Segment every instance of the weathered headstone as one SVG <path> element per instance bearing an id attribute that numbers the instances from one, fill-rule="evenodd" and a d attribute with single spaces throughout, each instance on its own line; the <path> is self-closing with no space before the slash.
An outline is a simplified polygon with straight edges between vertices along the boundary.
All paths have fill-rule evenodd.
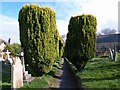
<path id="1" fill-rule="evenodd" d="M 116 61 L 116 47 L 114 46 L 113 56 L 113 60 Z"/>
<path id="2" fill-rule="evenodd" d="M 110 54 L 109 56 L 112 60 L 113 58 L 113 54 L 111 48 L 109 48 L 109 52 Z"/>
<path id="3" fill-rule="evenodd" d="M 19 88 L 23 86 L 23 66 L 22 66 L 20 58 L 16 57 L 15 63 L 12 65 L 11 70 L 11 85 L 12 83 L 11 88 L 15 89 L 13 88 Z"/>
<path id="4" fill-rule="evenodd" d="M 114 45 L 114 49 L 111 50 L 111 48 L 109 48 L 110 56 L 110 58 L 114 60 L 115 61 L 117 61 L 116 48 Z"/>

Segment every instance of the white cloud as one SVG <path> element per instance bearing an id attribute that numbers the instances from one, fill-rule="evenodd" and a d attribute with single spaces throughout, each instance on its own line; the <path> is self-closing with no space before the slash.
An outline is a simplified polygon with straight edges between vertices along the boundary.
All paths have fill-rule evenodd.
<path id="1" fill-rule="evenodd" d="M 118 4 L 119 0 L 88 0 L 90 1 L 86 0 L 78 1 L 78 2 L 75 0 L 74 2 L 70 3 L 67 4 L 67 7 L 71 7 L 72 8 L 68 11 L 72 13 L 68 13 L 71 14 L 64 20 L 59 20 L 57 21 L 58 29 L 61 35 L 62 34 L 66 34 L 68 31 L 68 27 L 70 16 L 75 16 L 85 14 L 91 14 L 95 16 L 96 16 L 97 20 L 97 32 L 99 32 L 103 29 L 105 28 L 109 28 L 118 30 Z M 75 5 L 75 9 L 73 11 L 73 9 Z"/>
<path id="2" fill-rule="evenodd" d="M 10 37 L 12 42 L 10 43 L 19 43 L 20 42 L 19 39 L 19 28 L 18 21 L 15 19 L 13 19 L 7 16 L 0 15 L 1 22 L 0 23 L 0 38 L 5 40 L 6 42 Z"/>
<path id="3" fill-rule="evenodd" d="M 96 15 L 98 26 L 97 24 L 98 31 L 99 31 L 104 28 L 113 28 L 117 30 L 118 30 L 118 1 L 120 0 L 89 0 L 89 1 L 82 4 L 79 2 L 78 1 L 77 5 L 82 5 L 82 11 L 75 13 L 78 14 L 84 14 L 82 13 L 93 14 L 95 17 Z"/>
<path id="4" fill-rule="evenodd" d="M 9 17 L 8 16 L 0 15 L 1 22 L 0 23 L 0 38 L 5 40 L 6 42 L 10 37 L 11 39 L 12 43 L 20 43 L 19 38 L 19 24 L 17 20 Z M 67 34 L 68 28 L 68 20 L 57 20 L 57 27 L 59 31 L 60 35 Z"/>
<path id="5" fill-rule="evenodd" d="M 84 13 L 89 14 L 94 14 L 92 15 L 96 16 L 97 20 L 97 25 L 98 23 L 97 27 L 99 32 L 101 29 L 108 28 L 113 28 L 117 30 L 118 28 L 118 1 L 120 0 L 88 0 L 90 1 L 86 0 L 76 0 L 78 1 L 74 0 L 75 1 L 71 0 L 73 1 L 68 1 L 69 2 L 73 2 L 71 3 L 66 4 L 68 8 L 63 8 L 66 7 L 66 6 L 65 6 L 61 8 L 62 9 L 64 9 L 69 10 L 67 11 L 66 12 L 70 11 L 69 12 L 69 15 L 66 14 L 66 18 L 62 19 L 62 18 L 57 19 L 57 26 L 59 31 L 61 35 L 66 34 L 67 34 L 68 30 L 68 26 L 70 17 L 73 16 L 80 15 Z M 18 21 L 15 19 L 13 19 L 9 17 L 2 15 L 0 15 L 0 20 L 3 20 L 0 23 L 0 38 L 7 40 L 9 39 L 7 38 L 11 38 L 13 42 L 19 42 L 19 28 Z M 63 10 L 60 11 L 61 15 L 65 13 L 61 11 Z M 59 10 L 61 9 L 59 7 L 58 11 Z M 57 2 L 56 0 L 53 1 Z M 67 0 L 65 1 L 67 2 Z"/>
<path id="6" fill-rule="evenodd" d="M 68 30 L 68 20 L 57 20 L 57 27 L 60 34 L 61 35 L 67 34 Z"/>
<path id="7" fill-rule="evenodd" d="M 1 22 L 0 23 L 0 38 L 5 40 L 6 42 L 10 37 L 12 42 L 13 43 L 20 43 L 19 38 L 19 24 L 17 20 L 9 17 L 8 16 L 0 15 Z M 68 26 L 68 21 L 66 20 L 57 20 L 57 27 L 59 31 L 60 35 L 67 34 Z"/>

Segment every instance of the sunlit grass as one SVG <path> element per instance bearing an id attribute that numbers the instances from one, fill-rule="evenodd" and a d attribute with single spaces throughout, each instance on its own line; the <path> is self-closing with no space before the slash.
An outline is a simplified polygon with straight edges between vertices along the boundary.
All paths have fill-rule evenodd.
<path id="1" fill-rule="evenodd" d="M 82 85 L 83 87 L 90 88 L 120 88 L 120 62 L 116 62 L 108 58 L 95 58 L 89 62 L 88 63 L 82 72 L 78 72 L 80 73 L 78 74 L 81 79 Z"/>

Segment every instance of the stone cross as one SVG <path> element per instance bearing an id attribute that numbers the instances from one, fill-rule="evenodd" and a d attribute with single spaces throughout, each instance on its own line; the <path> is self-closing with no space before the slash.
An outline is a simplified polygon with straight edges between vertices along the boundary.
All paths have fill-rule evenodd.
<path id="1" fill-rule="evenodd" d="M 7 52 L 5 52 L 7 55 L 7 61 L 8 59 L 11 65 L 13 64 L 13 62 L 12 57 L 11 59 L 9 54 L 12 53 L 7 50 Z"/>
<path id="2" fill-rule="evenodd" d="M 7 53 L 7 59 L 11 56 L 9 55 L 10 53 L 7 49 L 6 55 Z"/>

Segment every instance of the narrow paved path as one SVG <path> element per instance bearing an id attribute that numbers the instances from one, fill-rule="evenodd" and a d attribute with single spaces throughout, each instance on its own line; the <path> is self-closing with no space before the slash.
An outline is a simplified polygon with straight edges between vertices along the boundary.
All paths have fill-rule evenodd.
<path id="1" fill-rule="evenodd" d="M 63 64 L 62 71 L 63 69 L 62 73 L 61 80 L 60 88 L 78 88 L 78 83 L 72 72 L 66 62 L 66 61 L 63 60 Z"/>
<path id="2" fill-rule="evenodd" d="M 61 65 L 62 68 L 60 70 L 56 75 L 58 77 L 59 77 L 57 81 L 58 82 L 54 82 L 56 83 L 51 87 L 54 88 L 60 88 L 58 89 L 63 90 L 63 88 L 75 88 L 73 90 L 76 88 L 78 90 L 78 82 L 74 76 L 72 72 L 67 64 L 67 63 L 63 58 L 62 60 L 62 67 Z"/>

